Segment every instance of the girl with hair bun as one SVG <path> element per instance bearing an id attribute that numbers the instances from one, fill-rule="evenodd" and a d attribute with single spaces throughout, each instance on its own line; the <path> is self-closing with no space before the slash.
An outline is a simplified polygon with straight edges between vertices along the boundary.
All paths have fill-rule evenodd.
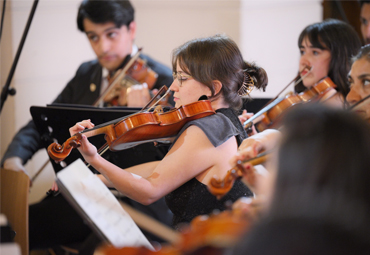
<path id="1" fill-rule="evenodd" d="M 243 196 L 252 196 L 252 192 L 240 181 L 236 183 L 231 191 L 220 201 L 207 191 L 207 185 L 212 177 L 222 178 L 232 166 L 229 161 L 236 152 L 243 139 L 247 136 L 238 118 L 236 111 L 242 104 L 242 96 L 254 87 L 264 89 L 267 84 L 267 76 L 264 69 L 244 61 L 240 51 L 234 41 L 223 35 L 216 35 L 211 37 L 191 40 L 173 51 L 172 63 L 174 80 L 170 88 L 174 94 L 175 108 L 196 102 L 204 95 L 209 99 L 212 107 L 216 114 L 188 122 L 177 135 L 166 156 L 161 161 L 151 162 L 134 166 L 126 169 L 122 169 L 105 160 L 98 154 L 96 148 L 83 136 L 82 145 L 79 149 L 86 161 L 101 173 L 100 177 L 107 186 L 114 187 L 125 195 L 143 204 L 151 204 L 165 195 L 167 204 L 174 215 L 173 224 L 176 229 L 180 223 L 189 222 L 198 215 L 211 213 L 215 209 L 224 210 L 226 200 L 234 201 Z M 71 135 L 94 126 L 88 119 L 78 123 L 70 129 Z"/>

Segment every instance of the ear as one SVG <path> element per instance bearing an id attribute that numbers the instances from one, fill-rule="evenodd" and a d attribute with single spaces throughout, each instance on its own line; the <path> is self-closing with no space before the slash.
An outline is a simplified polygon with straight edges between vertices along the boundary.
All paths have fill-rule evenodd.
<path id="1" fill-rule="evenodd" d="M 129 24 L 128 29 L 128 30 L 130 34 L 132 40 L 134 40 L 136 36 L 136 23 L 137 22 L 133 21 Z"/>
<path id="2" fill-rule="evenodd" d="M 221 90 L 223 85 L 222 84 L 219 80 L 214 80 L 212 83 L 215 91 L 215 95 L 217 95 Z"/>

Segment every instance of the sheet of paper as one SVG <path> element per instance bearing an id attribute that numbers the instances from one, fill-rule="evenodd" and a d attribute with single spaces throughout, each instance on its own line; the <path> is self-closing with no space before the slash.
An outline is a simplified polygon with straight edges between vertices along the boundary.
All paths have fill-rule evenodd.
<path id="1" fill-rule="evenodd" d="M 123 247 L 133 247 L 144 246 L 150 249 L 154 250 L 152 246 L 126 211 L 122 208 L 117 200 L 114 196 L 101 180 L 89 170 L 85 164 L 79 159 L 78 159 L 63 170 L 57 173 L 57 177 L 67 189 L 74 199 L 89 218 L 98 228 L 104 235 L 112 245 L 118 248 Z"/>

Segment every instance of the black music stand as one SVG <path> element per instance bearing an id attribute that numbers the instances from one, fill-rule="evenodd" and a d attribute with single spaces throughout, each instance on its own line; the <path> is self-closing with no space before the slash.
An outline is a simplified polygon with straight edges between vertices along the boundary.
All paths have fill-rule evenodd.
<path id="1" fill-rule="evenodd" d="M 248 112 L 256 113 L 264 107 L 272 98 L 247 98 L 243 99 L 243 109 L 247 109 Z"/>
<path id="2" fill-rule="evenodd" d="M 80 105 L 54 104 L 46 107 L 36 106 L 32 106 L 30 110 L 32 117 L 41 137 L 43 147 L 47 149 L 48 146 L 55 141 L 62 145 L 70 136 L 69 129 L 78 122 L 85 119 L 90 119 L 96 125 L 104 123 L 138 112 L 141 108 L 123 107 L 99 108 L 90 106 Z M 155 147 L 153 143 L 146 143 L 123 151 L 115 152 L 108 151 L 104 153 L 103 157 L 122 168 L 126 168 L 135 165 L 156 160 L 161 160 L 167 151 L 165 147 L 161 148 Z M 77 149 L 73 149 L 68 157 L 60 163 L 56 163 L 50 158 L 56 173 L 79 158 L 83 159 Z M 104 134 L 93 137 L 89 137 L 89 141 L 95 145 L 98 149 L 105 144 Z"/>

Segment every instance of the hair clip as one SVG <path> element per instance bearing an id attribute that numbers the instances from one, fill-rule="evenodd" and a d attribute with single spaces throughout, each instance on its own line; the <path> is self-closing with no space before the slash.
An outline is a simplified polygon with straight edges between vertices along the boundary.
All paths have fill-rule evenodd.
<path id="1" fill-rule="evenodd" d="M 249 93 L 253 90 L 254 86 L 254 81 L 252 77 L 251 77 L 247 71 L 248 70 L 243 70 L 244 80 L 242 85 L 237 92 L 240 97 L 243 97 L 249 95 Z"/>

